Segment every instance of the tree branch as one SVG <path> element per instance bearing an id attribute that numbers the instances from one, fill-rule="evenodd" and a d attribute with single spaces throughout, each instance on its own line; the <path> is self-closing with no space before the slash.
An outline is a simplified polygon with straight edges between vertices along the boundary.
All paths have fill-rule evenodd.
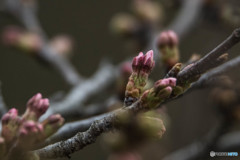
<path id="1" fill-rule="evenodd" d="M 190 79 L 191 77 L 195 77 L 200 75 L 211 69 L 215 64 L 216 63 L 216 59 L 219 57 L 240 41 L 240 28 L 237 29 L 223 42 L 210 52 L 198 61 L 193 64 L 192 66 L 187 69 L 184 69 L 177 75 L 178 83 L 183 83 Z"/>
<path id="2" fill-rule="evenodd" d="M 118 67 L 115 68 L 115 67 L 109 64 L 103 64 L 93 76 L 93 77 L 84 81 L 80 84 L 72 89 L 69 93 L 63 100 L 51 105 L 47 112 L 41 119 L 43 119 L 47 117 L 52 114 L 58 113 L 62 115 L 63 117 L 67 117 L 69 115 L 74 114 L 77 110 L 81 112 L 83 105 L 84 107 L 84 102 L 85 102 L 92 96 L 100 93 L 113 82 L 116 78 L 118 74 Z"/>
<path id="3" fill-rule="evenodd" d="M 117 119 L 118 115 L 125 114 L 128 112 L 136 113 L 142 111 L 146 111 L 146 108 L 143 108 L 140 101 L 138 101 L 128 107 L 120 109 L 110 114 L 106 115 L 103 119 L 99 120 L 93 122 L 91 126 L 87 131 L 77 134 L 73 137 L 67 140 L 50 145 L 42 149 L 36 151 L 37 155 L 38 153 L 41 158 L 52 158 L 68 156 L 72 153 L 81 149 L 90 144 L 95 142 L 96 138 L 104 132 L 114 129 L 114 124 Z M 190 75 L 196 75 L 201 74 L 208 70 L 211 67 L 215 67 L 215 65 L 211 65 L 205 66 L 208 61 L 211 64 L 211 60 L 216 61 L 217 58 L 233 46 L 239 41 L 240 33 L 240 29 L 236 29 L 232 35 L 215 49 L 208 54 L 197 62 L 191 67 L 186 68 L 183 70 L 178 78 L 184 82 L 186 82 L 193 77 Z"/>

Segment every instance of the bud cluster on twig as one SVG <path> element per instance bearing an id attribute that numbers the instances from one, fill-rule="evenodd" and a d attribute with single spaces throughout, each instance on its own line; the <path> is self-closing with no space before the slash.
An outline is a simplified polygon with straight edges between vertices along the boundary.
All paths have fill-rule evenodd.
<path id="1" fill-rule="evenodd" d="M 2 128 L 0 140 L 0 158 L 14 159 L 14 157 L 20 156 L 33 157 L 38 158 L 35 156 L 29 156 L 28 151 L 36 147 L 38 143 L 43 141 L 57 131 L 64 123 L 64 119 L 58 114 L 50 116 L 42 122 L 38 121 L 41 116 L 46 112 L 49 106 L 49 100 L 45 98 L 42 98 L 42 94 L 38 93 L 30 99 L 27 103 L 27 107 L 25 113 L 21 116 L 19 116 L 17 109 L 13 108 L 8 111 L 2 118 Z"/>

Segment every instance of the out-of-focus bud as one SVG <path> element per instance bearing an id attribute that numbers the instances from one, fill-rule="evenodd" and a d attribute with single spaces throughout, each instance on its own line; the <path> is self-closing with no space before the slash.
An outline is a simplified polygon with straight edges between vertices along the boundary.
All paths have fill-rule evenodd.
<path id="1" fill-rule="evenodd" d="M 176 78 L 182 67 L 182 64 L 180 63 L 176 63 L 171 69 L 170 71 L 169 69 L 169 71 L 165 77 L 166 78 L 172 77 Z"/>
<path id="2" fill-rule="evenodd" d="M 2 159 L 4 156 L 6 152 L 6 146 L 5 141 L 3 137 L 0 137 L 0 158 Z"/>
<path id="3" fill-rule="evenodd" d="M 161 33 L 158 39 L 157 43 L 159 50 L 161 54 L 162 60 L 167 69 L 167 73 L 178 61 L 179 63 L 179 56 L 178 41 L 178 37 L 175 32 L 170 30 L 171 31 L 165 31 Z"/>
<path id="4" fill-rule="evenodd" d="M 133 6 L 133 10 L 136 15 L 137 15 L 139 19 L 143 21 L 152 23 L 156 24 L 160 21 L 162 20 L 163 16 L 162 8 L 161 4 L 157 3 L 157 2 L 142 0 L 134 0 Z"/>
<path id="5" fill-rule="evenodd" d="M 142 72 L 149 74 L 150 74 L 155 64 L 155 62 L 153 58 L 153 50 L 151 50 L 147 52 L 144 58 L 143 67 Z"/>
<path id="6" fill-rule="evenodd" d="M 132 62 L 132 66 L 133 72 L 139 73 L 143 66 L 144 58 L 145 57 L 143 53 L 141 51 L 138 56 L 134 57 L 133 61 Z"/>
<path id="7" fill-rule="evenodd" d="M 177 45 L 178 45 L 179 42 L 178 37 L 174 31 L 170 30 L 169 31 L 165 31 L 161 33 L 160 34 L 159 38 L 158 39 L 158 47 L 161 48 L 168 46 L 169 47 L 173 47 Z"/>
<path id="8" fill-rule="evenodd" d="M 155 138 L 160 139 L 163 135 L 165 133 L 166 129 L 164 125 L 162 120 L 158 118 L 149 117 L 145 116 L 139 116 L 138 118 L 140 127 L 142 132 L 143 132 L 145 133 L 143 134 L 149 138 Z"/>
<path id="9" fill-rule="evenodd" d="M 43 135 L 43 127 L 40 123 L 36 122 L 29 120 L 31 121 L 28 121 L 24 122 L 19 131 L 19 136 L 18 141 L 19 139 L 19 144 L 17 144 L 23 148 L 30 148 L 34 146 L 37 142 L 42 139 Z"/>
<path id="10" fill-rule="evenodd" d="M 173 89 L 176 85 L 176 79 L 174 78 L 168 78 L 160 80 L 155 83 L 154 88 L 151 89 L 144 92 L 141 98 L 144 107 L 153 108 L 157 107 L 160 103 L 168 98 L 171 94 Z"/>
<path id="11" fill-rule="evenodd" d="M 109 156 L 108 160 L 142 160 L 141 156 L 139 154 L 131 152 L 122 152 L 118 153 L 115 153 Z"/>
<path id="12" fill-rule="evenodd" d="M 132 16 L 128 14 L 121 13 L 119 14 L 114 17 L 113 18 L 110 24 L 111 30 L 116 34 L 127 37 L 133 35 L 136 30 L 138 25 L 137 26 L 137 22 L 136 19 Z"/>
<path id="13" fill-rule="evenodd" d="M 13 46 L 17 45 L 18 42 L 20 37 L 21 36 L 23 32 L 22 29 L 18 28 L 20 27 L 14 26 L 9 26 L 5 28 L 2 34 L 2 40 L 4 44 L 8 45 Z"/>
<path id="14" fill-rule="evenodd" d="M 17 131 L 19 127 L 21 122 L 20 117 L 18 117 L 18 111 L 14 108 L 10 109 L 4 116 L 3 114 L 2 121 L 2 138 L 3 136 L 5 140 L 8 144 L 10 142 L 16 137 Z"/>
<path id="15" fill-rule="evenodd" d="M 50 45 L 56 52 L 56 53 L 60 54 L 60 55 L 65 57 L 69 56 L 69 55 L 72 51 L 73 47 L 73 43 L 72 39 L 68 36 L 64 35 L 60 35 L 60 36 L 55 37 L 51 40 Z"/>
<path id="16" fill-rule="evenodd" d="M 42 41 L 40 37 L 37 33 L 29 32 L 25 32 L 27 33 L 22 34 L 19 39 L 17 46 L 18 47 L 25 51 L 30 52 L 38 52 L 42 46 L 43 45 Z"/>
<path id="17" fill-rule="evenodd" d="M 56 132 L 63 124 L 64 122 L 64 118 L 59 114 L 55 114 L 57 115 L 52 115 L 47 118 L 47 119 L 42 122 L 43 127 L 44 137 L 46 138 L 50 136 Z"/>
<path id="18" fill-rule="evenodd" d="M 227 2 L 223 5 L 222 5 L 220 13 L 221 14 L 220 17 L 226 25 L 233 27 L 233 28 L 238 27 L 239 27 L 240 21 L 239 15 L 240 16 L 239 4 L 234 5 L 234 3 L 238 3 L 237 1 L 235 2 Z"/>
<path id="19" fill-rule="evenodd" d="M 216 88 L 212 90 L 211 94 L 211 98 L 214 102 L 216 104 L 219 106 L 223 107 L 223 108 L 227 107 L 232 106 L 237 102 L 238 98 L 236 92 L 232 89 L 231 89 Z"/>
<path id="20" fill-rule="evenodd" d="M 115 132 L 110 132 L 103 135 L 103 139 L 104 147 L 106 147 L 110 149 L 111 151 L 118 152 L 124 150 L 125 150 L 129 147 L 128 144 L 127 135 L 123 133 L 125 132 L 119 131 L 113 131 Z"/>
<path id="21" fill-rule="evenodd" d="M 201 56 L 200 54 L 192 54 L 192 55 L 189 59 L 187 63 L 188 64 L 194 63 L 195 62 L 199 60 L 200 60 Z"/>
<path id="22" fill-rule="evenodd" d="M 130 105 L 138 99 L 142 93 L 145 86 L 148 80 L 148 77 L 152 70 L 155 64 L 153 57 L 153 51 L 151 50 L 144 55 L 141 51 L 139 54 L 139 55 L 134 58 L 132 62 L 132 67 L 133 71 L 130 77 L 129 78 L 128 83 L 126 87 L 125 98 L 125 104 L 126 106 Z"/>
<path id="23" fill-rule="evenodd" d="M 43 99 L 41 94 L 39 93 L 38 93 L 30 99 L 27 103 L 27 109 L 23 116 L 24 119 L 37 121 L 39 118 L 41 116 L 46 112 L 49 106 L 49 100 L 47 98 Z"/>

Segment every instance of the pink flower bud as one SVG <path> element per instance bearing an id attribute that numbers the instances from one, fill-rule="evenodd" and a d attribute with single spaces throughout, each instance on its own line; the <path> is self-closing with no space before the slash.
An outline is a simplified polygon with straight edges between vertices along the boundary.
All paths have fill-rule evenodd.
<path id="1" fill-rule="evenodd" d="M 26 121 L 22 126 L 19 132 L 20 137 L 27 137 L 25 136 L 35 135 L 40 133 L 44 130 L 43 129 L 42 125 L 33 121 Z"/>
<path id="2" fill-rule="evenodd" d="M 49 101 L 46 97 L 46 99 L 43 99 L 41 94 L 39 93 L 37 94 L 30 99 L 27 103 L 27 109 L 28 109 L 24 117 L 28 117 L 30 113 L 28 112 L 33 112 L 35 115 L 37 119 L 44 114 L 47 110 L 49 106 Z"/>
<path id="3" fill-rule="evenodd" d="M 176 86 L 176 78 L 168 78 L 159 80 L 157 82 L 156 81 L 154 87 L 156 88 L 160 88 L 159 89 L 167 87 L 167 86 L 174 87 Z"/>
<path id="4" fill-rule="evenodd" d="M 4 44 L 9 45 L 16 45 L 18 41 L 21 34 L 22 34 L 22 30 L 18 27 L 14 26 L 9 26 L 5 28 L 2 34 L 2 40 Z"/>
<path id="5" fill-rule="evenodd" d="M 147 52 L 146 55 L 143 55 L 143 54 L 141 51 L 138 56 L 134 58 L 132 64 L 133 72 L 140 73 L 138 72 L 142 71 L 148 74 L 149 74 L 153 68 L 155 64 L 153 57 L 153 51 L 151 50 Z"/>
<path id="6" fill-rule="evenodd" d="M 142 67 L 144 60 L 144 56 L 142 52 L 140 52 L 138 56 L 134 57 L 134 58 L 132 62 L 132 68 L 134 72 L 139 72 L 139 71 Z"/>
<path id="7" fill-rule="evenodd" d="M 42 139 L 43 135 L 43 127 L 41 123 L 35 122 L 31 120 L 24 122 L 19 130 L 19 135 L 18 139 L 19 141 L 18 146 L 22 148 L 23 149 L 29 149 L 33 147 L 40 141 L 44 139 Z"/>
<path id="8" fill-rule="evenodd" d="M 54 114 L 56 115 L 52 115 L 48 117 L 48 124 L 52 124 L 53 126 L 53 124 L 59 126 L 61 126 L 64 122 L 64 121 L 63 117 L 59 114 Z"/>
<path id="9" fill-rule="evenodd" d="M 7 124 L 11 121 L 15 121 L 19 119 L 18 117 L 18 113 L 17 109 L 13 108 L 11 109 L 7 112 L 7 113 L 3 115 L 2 119 L 2 123 L 3 125 Z"/>
<path id="10" fill-rule="evenodd" d="M 165 31 L 161 33 L 158 39 L 158 44 L 159 48 L 161 48 L 165 46 L 169 46 L 171 47 L 177 45 L 178 45 L 178 37 L 174 31 L 168 30 L 170 31 Z"/>
<path id="11" fill-rule="evenodd" d="M 152 70 L 155 64 L 154 60 L 153 59 L 153 50 L 151 50 L 147 52 L 144 58 L 144 62 L 143 67 L 144 72 L 148 73 L 149 74 Z"/>
<path id="12" fill-rule="evenodd" d="M 121 74 L 123 75 L 130 76 L 132 72 L 131 62 L 130 64 L 130 62 L 126 62 L 122 64 L 120 70 Z"/>
<path id="13" fill-rule="evenodd" d="M 18 117 L 18 111 L 14 108 L 10 110 L 4 115 L 3 114 L 2 121 L 2 132 L 1 134 L 7 142 L 11 142 L 13 140 L 17 133 L 17 131 L 20 125 L 21 121 L 20 117 Z"/>
<path id="14" fill-rule="evenodd" d="M 61 36 L 54 37 L 54 38 L 50 43 L 51 46 L 56 52 L 57 53 L 63 56 L 68 56 L 71 52 L 73 48 L 73 42 L 71 38 L 69 36 L 65 35 L 59 35 Z"/>
<path id="15" fill-rule="evenodd" d="M 57 115 L 52 115 L 47 118 L 47 119 L 42 122 L 42 123 L 44 130 L 44 137 L 46 138 L 50 136 L 56 132 L 63 124 L 64 122 L 64 118 L 61 118 L 63 117 L 59 114 L 55 114 Z"/>

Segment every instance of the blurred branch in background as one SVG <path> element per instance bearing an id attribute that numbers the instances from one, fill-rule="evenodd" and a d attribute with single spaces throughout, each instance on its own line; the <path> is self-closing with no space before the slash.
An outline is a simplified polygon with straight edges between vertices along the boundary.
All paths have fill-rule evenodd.
<path id="1" fill-rule="evenodd" d="M 37 1 L 35 0 L 26 1 L 18 0 L 5 0 L 1 3 L 4 5 L 0 7 L 4 13 L 8 13 L 12 15 L 20 21 L 28 30 L 30 32 L 36 33 L 39 37 L 41 42 L 41 45 L 37 53 L 39 57 L 52 66 L 63 78 L 70 86 L 74 86 L 78 84 L 82 80 L 81 76 L 77 73 L 76 69 L 72 66 L 68 60 L 64 58 L 57 53 L 50 47 L 49 42 L 45 33 L 41 27 L 39 22 L 36 16 L 37 12 Z"/>
<path id="2" fill-rule="evenodd" d="M 111 85 L 114 80 L 116 80 L 118 73 L 118 68 L 116 68 L 110 64 L 102 64 L 93 76 L 93 77 L 86 80 L 72 89 L 64 99 L 56 103 L 51 105 L 51 107 L 45 116 L 47 116 L 53 113 L 59 113 L 64 117 L 66 117 L 66 115 L 71 116 L 71 114 L 75 114 L 75 113 L 80 111 L 83 110 L 84 105 L 84 101 L 85 102 L 93 96 L 99 94 L 104 90 L 110 85 Z"/>

